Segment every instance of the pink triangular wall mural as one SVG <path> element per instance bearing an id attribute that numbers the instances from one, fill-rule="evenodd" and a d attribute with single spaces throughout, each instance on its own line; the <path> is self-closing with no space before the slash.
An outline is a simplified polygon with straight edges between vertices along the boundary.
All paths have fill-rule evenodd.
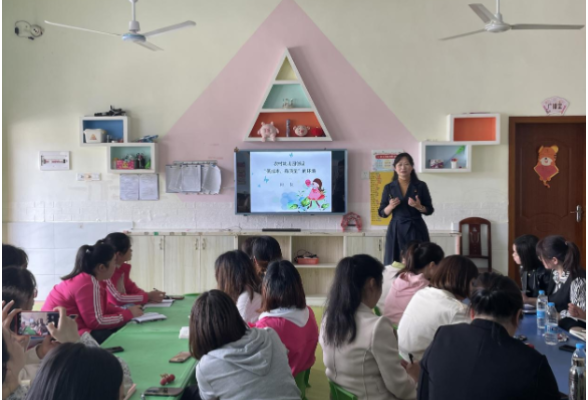
<path id="1" fill-rule="evenodd" d="M 216 159 L 222 171 L 223 187 L 221 194 L 213 196 L 201 196 L 179 195 L 185 201 L 232 201 L 234 197 L 233 184 L 233 150 L 236 146 L 241 149 L 344 148 L 349 150 L 349 190 L 351 203 L 369 201 L 368 181 L 361 181 L 361 171 L 369 171 L 371 150 L 382 149 L 403 149 L 413 154 L 418 164 L 418 142 L 302 9 L 292 0 L 283 0 L 208 87 L 161 140 L 161 166 L 177 161 Z M 296 143 L 288 142 L 268 143 L 242 142 L 253 118 L 285 48 L 289 49 L 303 79 L 332 137 L 334 142 L 313 143 L 309 142 Z"/>

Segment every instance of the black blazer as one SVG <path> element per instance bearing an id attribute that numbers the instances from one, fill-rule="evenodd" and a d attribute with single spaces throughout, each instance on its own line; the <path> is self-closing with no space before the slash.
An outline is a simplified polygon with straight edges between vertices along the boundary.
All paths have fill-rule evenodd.
<path id="1" fill-rule="evenodd" d="M 395 216 L 398 215 L 403 217 L 408 216 L 421 216 L 421 214 L 428 215 L 426 216 L 433 214 L 434 209 L 430 193 L 427 185 L 423 180 L 411 181 L 407 189 L 406 195 L 403 198 L 399 182 L 396 180 L 386 185 L 384 188 L 378 213 L 383 219 L 387 217 L 383 210 L 389 205 L 389 201 L 392 196 L 400 199 L 401 203 L 393 212 Z M 408 198 L 415 200 L 417 195 L 418 195 L 422 205 L 426 207 L 427 211 L 423 213 L 408 205 Z"/>
<path id="2" fill-rule="evenodd" d="M 546 357 L 510 336 L 504 327 L 494 322 L 475 318 L 471 324 L 462 324 L 439 327 L 432 343 L 421 361 L 421 374 L 419 382 L 418 400 L 556 400 L 560 399 L 557 383 Z"/>

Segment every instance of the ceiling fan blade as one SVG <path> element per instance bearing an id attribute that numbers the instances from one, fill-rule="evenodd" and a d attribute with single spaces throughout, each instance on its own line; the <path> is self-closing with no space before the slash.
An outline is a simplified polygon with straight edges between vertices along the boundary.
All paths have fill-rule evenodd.
<path id="1" fill-rule="evenodd" d="M 144 42 L 137 41 L 133 43 L 141 46 L 153 51 L 163 51 L 163 49 L 153 44 L 146 41 Z"/>
<path id="2" fill-rule="evenodd" d="M 511 29 L 516 30 L 543 30 L 541 29 L 550 30 L 576 30 L 584 28 L 584 25 L 560 25 L 554 24 L 556 25 L 550 24 L 515 24 L 511 25 Z"/>
<path id="3" fill-rule="evenodd" d="M 146 33 L 142 33 L 143 36 L 147 37 L 151 37 L 165 33 L 197 25 L 194 21 L 185 21 L 185 22 L 169 26 L 152 31 Z"/>
<path id="4" fill-rule="evenodd" d="M 443 38 L 438 40 L 444 41 L 459 38 L 463 37 L 480 33 L 486 32 L 485 28 L 481 30 L 479 30 L 462 34 L 457 35 Z"/>
<path id="5" fill-rule="evenodd" d="M 48 21 L 45 20 L 44 22 L 49 25 L 65 28 L 77 30 L 84 31 L 92 33 L 96 33 L 106 35 L 119 37 L 123 35 L 107 32 L 94 30 L 90 29 L 73 26 L 62 24 L 52 22 Z"/>
<path id="6" fill-rule="evenodd" d="M 480 18 L 483 22 L 488 23 L 496 17 L 482 4 L 469 4 L 469 6 Z"/>

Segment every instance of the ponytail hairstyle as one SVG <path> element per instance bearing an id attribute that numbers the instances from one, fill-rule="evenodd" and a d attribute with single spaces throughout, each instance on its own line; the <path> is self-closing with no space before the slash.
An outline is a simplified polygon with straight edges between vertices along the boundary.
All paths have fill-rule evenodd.
<path id="1" fill-rule="evenodd" d="M 484 316 L 491 317 L 498 322 L 504 321 L 505 322 L 511 321 L 523 307 L 523 302 L 520 290 L 515 282 L 510 278 L 491 272 L 487 272 L 478 276 L 472 283 L 472 294 L 470 298 L 471 302 L 470 307 L 474 312 L 476 316 Z"/>
<path id="2" fill-rule="evenodd" d="M 402 159 L 406 159 L 410 164 L 413 168 L 412 172 L 411 173 L 411 182 L 418 182 L 419 180 L 415 171 L 414 165 L 414 161 L 412 157 L 409 153 L 399 153 L 395 158 L 393 163 L 394 169 L 395 169 L 397 165 Z M 397 181 L 398 179 L 398 174 L 394 173 L 392 178 L 392 182 Z"/>
<path id="3" fill-rule="evenodd" d="M 2 337 L 2 383 L 4 383 L 6 377 L 7 371 L 7 365 L 10 359 L 10 355 L 7 349 L 7 346 L 5 340 L 7 340 L 9 336 L 10 335 L 4 335 L 4 331 Z"/>
<path id="4" fill-rule="evenodd" d="M 424 268 L 432 262 L 438 265 L 444 257 L 444 252 L 441 247 L 434 243 L 428 242 L 423 243 L 414 243 L 410 245 L 404 254 L 406 261 L 405 267 L 396 274 L 397 277 L 405 273 L 420 274 Z"/>
<path id="5" fill-rule="evenodd" d="M 533 271 L 543 266 L 542 262 L 538 258 L 536 248 L 539 240 L 536 236 L 532 235 L 524 235 L 515 239 L 514 244 L 517 253 L 521 261 L 521 265 L 524 271 Z"/>
<path id="6" fill-rule="evenodd" d="M 580 276 L 580 262 L 581 258 L 579 249 L 573 242 L 565 240 L 564 236 L 552 235 L 544 238 L 539 241 L 536 248 L 538 256 L 543 260 L 548 260 L 555 258 L 562 264 L 564 271 L 569 273 L 572 280 Z"/>
<path id="7" fill-rule="evenodd" d="M 362 299 L 362 292 L 365 284 L 370 278 L 374 278 L 377 284 L 381 287 L 383 282 L 383 272 L 384 268 L 381 262 L 367 254 L 362 254 L 343 258 L 337 265 L 333 282 L 327 300 L 325 314 L 326 320 L 324 332 L 325 343 L 340 347 L 355 340 L 357 331 L 355 319 L 355 314 L 359 307 Z"/>
<path id="8" fill-rule="evenodd" d="M 131 241 L 129 236 L 124 233 L 120 232 L 115 232 L 106 236 L 106 238 L 102 241 L 106 244 L 110 245 L 114 248 L 117 253 L 125 254 L 129 250 L 131 246 Z"/>
<path id="9" fill-rule="evenodd" d="M 69 280 L 84 272 L 91 275 L 95 275 L 95 269 L 98 265 L 102 264 L 107 266 L 108 264 L 113 258 L 115 254 L 115 248 L 109 244 L 105 244 L 104 240 L 100 240 L 94 245 L 84 245 L 80 247 L 77 253 L 73 271 L 60 279 L 65 280 Z"/>
<path id="10" fill-rule="evenodd" d="M 258 274 L 262 280 L 270 262 L 282 259 L 282 254 L 280 246 L 277 240 L 270 236 L 260 236 L 253 242 L 252 253 L 257 265 Z"/>

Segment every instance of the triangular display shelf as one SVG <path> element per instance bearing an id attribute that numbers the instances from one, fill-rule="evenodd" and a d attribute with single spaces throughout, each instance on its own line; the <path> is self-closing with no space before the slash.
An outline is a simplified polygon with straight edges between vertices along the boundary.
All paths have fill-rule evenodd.
<path id="1" fill-rule="evenodd" d="M 267 89 L 260 105 L 256 112 L 256 116 L 252 122 L 246 134 L 245 141 L 261 141 L 261 137 L 257 133 L 261 126 L 261 122 L 268 123 L 273 122 L 279 131 L 276 141 L 333 141 L 312 99 L 287 48 L 274 73 L 272 82 Z M 300 137 L 295 135 L 294 130 L 295 125 L 309 126 L 312 130 L 306 136 Z M 292 108 L 283 108 L 285 98 L 294 100 Z M 312 128 L 322 127 L 322 136 L 313 136 Z M 291 120 L 289 135 L 287 137 L 286 120 Z"/>

